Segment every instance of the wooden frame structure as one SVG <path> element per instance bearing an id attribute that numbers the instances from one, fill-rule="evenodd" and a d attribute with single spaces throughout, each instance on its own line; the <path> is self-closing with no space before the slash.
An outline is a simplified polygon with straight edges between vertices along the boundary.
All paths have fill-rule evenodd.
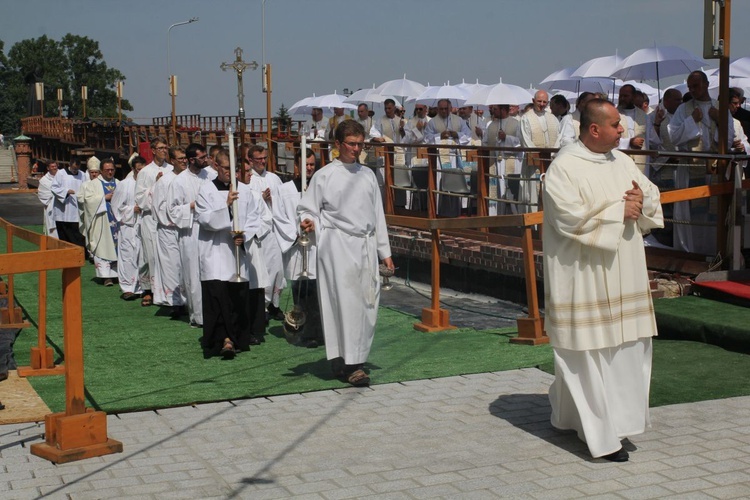
<path id="1" fill-rule="evenodd" d="M 63 463 L 123 451 L 122 443 L 107 437 L 107 413 L 85 408 L 82 325 L 81 282 L 81 268 L 85 263 L 83 248 L 20 228 L 0 218 L 0 226 L 6 233 L 8 252 L 0 255 L 0 275 L 8 275 L 9 292 L 12 292 L 13 274 L 40 272 L 39 345 L 32 349 L 32 366 L 25 371 L 27 375 L 45 375 L 65 372 L 66 408 L 64 412 L 48 414 L 45 418 L 45 442 L 31 444 L 31 453 L 56 463 Z M 63 326 L 65 363 L 62 369 L 53 367 L 52 350 L 46 347 L 46 271 L 62 269 Z M 12 240 L 15 236 L 38 246 L 39 251 L 23 252 L 13 252 Z M 9 294 L 9 304 L 13 304 L 13 296 Z"/>

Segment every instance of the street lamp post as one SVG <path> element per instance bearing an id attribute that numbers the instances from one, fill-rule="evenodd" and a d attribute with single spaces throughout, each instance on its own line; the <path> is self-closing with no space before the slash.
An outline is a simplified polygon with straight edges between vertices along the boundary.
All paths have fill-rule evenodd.
<path id="1" fill-rule="evenodd" d="M 188 24 L 199 21 L 199 17 L 191 17 L 189 20 L 172 24 L 168 29 L 167 36 L 167 59 L 170 85 L 171 105 L 171 127 L 174 144 L 176 143 L 176 104 L 175 100 L 177 91 L 177 87 L 176 76 L 172 74 L 171 70 L 170 55 L 170 33 L 172 28 L 179 26 Z"/>

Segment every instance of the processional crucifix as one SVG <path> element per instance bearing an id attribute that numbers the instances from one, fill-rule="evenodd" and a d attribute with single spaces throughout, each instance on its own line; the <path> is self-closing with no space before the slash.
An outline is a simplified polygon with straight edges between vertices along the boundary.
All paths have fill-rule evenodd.
<path id="1" fill-rule="evenodd" d="M 232 69 L 237 73 L 238 95 L 237 93 L 239 108 L 238 115 L 240 139 L 240 145 L 244 145 L 245 131 L 245 117 L 244 102 L 243 79 L 243 72 L 249 68 L 255 71 L 258 67 L 258 63 L 254 61 L 248 63 L 242 60 L 243 50 L 238 46 L 234 51 L 236 57 L 233 63 L 221 63 L 220 68 L 224 71 Z M 244 178 L 244 169 L 241 170 Z"/>

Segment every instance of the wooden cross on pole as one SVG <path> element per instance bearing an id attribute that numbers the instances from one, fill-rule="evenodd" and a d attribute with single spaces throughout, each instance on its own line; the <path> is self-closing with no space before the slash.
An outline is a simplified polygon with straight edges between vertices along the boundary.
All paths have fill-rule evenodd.
<path id="1" fill-rule="evenodd" d="M 239 108 L 238 115 L 239 115 L 240 145 L 244 144 L 245 128 L 244 92 L 243 89 L 243 72 L 249 68 L 255 71 L 258 67 L 258 63 L 254 61 L 248 63 L 242 60 L 243 50 L 238 46 L 234 51 L 236 57 L 233 63 L 221 63 L 220 68 L 224 71 L 231 69 L 235 71 L 237 75 L 238 91 L 238 100 Z"/>

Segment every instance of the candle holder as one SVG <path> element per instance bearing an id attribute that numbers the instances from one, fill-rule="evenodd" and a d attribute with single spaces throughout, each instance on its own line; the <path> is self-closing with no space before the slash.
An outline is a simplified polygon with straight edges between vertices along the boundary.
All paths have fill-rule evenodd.
<path id="1" fill-rule="evenodd" d="M 235 273 L 230 279 L 229 282 L 239 283 L 248 282 L 248 279 L 242 276 L 241 269 L 241 251 L 240 245 L 235 245 L 235 262 L 236 266 Z M 231 230 L 233 243 L 236 237 L 242 235 L 244 231 Z"/>

